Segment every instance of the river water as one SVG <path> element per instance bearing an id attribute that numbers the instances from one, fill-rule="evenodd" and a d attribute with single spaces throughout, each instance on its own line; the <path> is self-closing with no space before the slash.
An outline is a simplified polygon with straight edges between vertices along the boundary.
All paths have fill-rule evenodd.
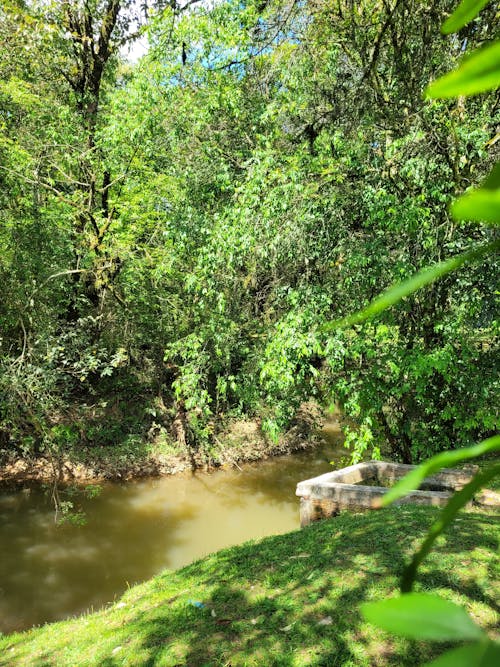
<path id="1" fill-rule="evenodd" d="M 334 424 L 325 428 L 328 445 L 320 449 L 272 459 L 235 469 L 142 480 L 120 484 L 106 483 L 98 497 L 90 499 L 79 496 L 76 500 L 86 514 L 86 525 L 56 525 L 49 493 L 36 486 L 20 490 L 0 490 L 0 632 L 10 632 L 79 614 L 87 610 L 97 609 L 119 597 L 129 585 L 145 580 L 165 569 L 176 569 L 221 548 L 250 540 L 299 528 L 299 502 L 295 495 L 296 482 L 332 470 L 329 462 L 344 455 L 338 429 Z"/>

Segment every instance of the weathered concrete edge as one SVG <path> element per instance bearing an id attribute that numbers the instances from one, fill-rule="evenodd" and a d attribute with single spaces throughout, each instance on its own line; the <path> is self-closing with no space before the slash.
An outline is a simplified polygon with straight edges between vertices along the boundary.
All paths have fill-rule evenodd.
<path id="1" fill-rule="evenodd" d="M 378 477 L 381 473 L 391 481 L 397 481 L 419 466 L 379 461 L 370 461 L 352 465 L 337 471 L 332 471 L 316 477 L 301 481 L 296 486 L 296 496 L 304 496 L 314 494 L 313 488 L 319 488 L 318 484 L 327 486 L 340 484 L 343 488 L 350 484 L 356 484 L 372 477 Z M 428 485 L 433 483 L 448 487 L 450 491 L 458 489 L 470 482 L 475 473 L 451 469 L 444 469 L 439 472 L 425 479 Z M 363 487 L 364 489 L 385 487 L 373 487 Z"/>
<path id="2" fill-rule="evenodd" d="M 381 477 L 390 482 L 396 482 L 418 466 L 405 465 L 387 462 L 372 461 L 350 466 L 338 471 L 334 471 L 297 483 L 296 493 L 300 498 L 300 516 L 302 528 L 314 521 L 333 516 L 344 510 L 361 511 L 374 509 L 380 505 L 379 499 L 387 493 L 388 487 L 379 486 Z M 451 496 L 456 490 L 460 489 L 472 479 L 477 469 L 468 471 L 463 470 L 445 469 L 440 472 L 428 477 L 419 489 L 413 490 L 398 500 L 396 504 L 412 504 L 443 506 L 447 504 Z M 467 506 L 500 507 L 500 494 L 484 488 Z M 373 478 L 374 484 L 360 485 L 359 482 L 370 482 Z"/>
<path id="3" fill-rule="evenodd" d="M 360 505 L 369 506 L 372 500 L 384 496 L 388 491 L 387 487 L 369 486 L 362 486 L 346 484 L 330 483 L 321 483 L 323 484 L 309 486 L 307 493 L 296 494 L 306 499 L 317 500 L 328 499 L 348 506 L 353 505 Z M 451 491 L 413 490 L 395 503 L 420 502 L 428 502 L 432 504 L 444 504 L 451 497 Z M 431 502 L 436 499 L 436 503 Z"/>

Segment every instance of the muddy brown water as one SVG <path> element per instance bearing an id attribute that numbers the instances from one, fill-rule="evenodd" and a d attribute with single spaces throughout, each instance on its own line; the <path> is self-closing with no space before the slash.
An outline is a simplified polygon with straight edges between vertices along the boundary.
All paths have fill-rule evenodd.
<path id="1" fill-rule="evenodd" d="M 324 448 L 245 465 L 238 469 L 143 480 L 121 484 L 107 482 L 97 498 L 77 497 L 76 502 L 86 513 L 86 525 L 55 525 L 50 495 L 40 487 L 33 486 L 20 490 L 0 490 L 0 632 L 9 632 L 70 617 L 102 606 L 117 599 L 129 586 L 147 579 L 165 569 L 176 569 L 223 547 L 299 528 L 299 502 L 295 495 L 296 482 L 332 470 L 329 462 L 345 456 L 337 425 L 327 425 L 324 434 L 329 442 Z"/>

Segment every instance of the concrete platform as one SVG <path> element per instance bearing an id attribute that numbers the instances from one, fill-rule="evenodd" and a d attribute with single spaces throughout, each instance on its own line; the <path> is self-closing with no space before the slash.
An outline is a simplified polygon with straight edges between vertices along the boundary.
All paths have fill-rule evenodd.
<path id="1" fill-rule="evenodd" d="M 336 515 L 342 510 L 360 511 L 374 509 L 378 498 L 382 497 L 392 485 L 417 466 L 377 461 L 371 461 L 351 466 L 300 482 L 297 486 L 296 495 L 300 497 L 300 514 L 301 526 L 305 526 L 314 521 Z M 425 479 L 420 488 L 399 499 L 395 504 L 411 503 L 442 506 L 446 504 L 453 492 L 462 488 L 473 478 L 475 470 L 459 470 L 445 469 Z M 500 494 L 484 489 L 474 500 L 474 504 L 486 506 L 500 506 Z"/>

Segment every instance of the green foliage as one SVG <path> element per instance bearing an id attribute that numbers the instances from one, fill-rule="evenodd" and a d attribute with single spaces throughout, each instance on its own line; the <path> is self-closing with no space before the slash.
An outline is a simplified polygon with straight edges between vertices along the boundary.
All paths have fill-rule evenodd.
<path id="1" fill-rule="evenodd" d="M 311 397 L 326 403 L 333 396 L 345 411 L 347 440 L 354 458 L 381 453 L 408 462 L 488 436 L 497 424 L 490 407 L 499 383 L 492 370 L 497 341 L 494 295 L 495 257 L 489 267 L 477 260 L 497 243 L 491 229 L 451 221 L 446 208 L 457 192 L 480 180 L 492 160 L 495 104 L 492 94 L 476 97 L 459 110 L 442 101 L 421 103 L 422 87 L 459 61 L 459 44 L 436 35 L 435 26 L 450 8 L 447 1 L 382 4 L 367 0 L 357 5 L 327 0 L 319 5 L 222 2 L 212 8 L 196 3 L 183 12 L 167 7 L 149 17 L 150 54 L 135 65 L 121 62 L 116 50 L 134 24 L 121 1 L 101 71 L 85 38 L 82 18 L 90 11 L 96 41 L 108 5 L 70 2 L 68 15 L 59 5 L 7 6 L 1 17 L 0 168 L 0 274 L 6 298 L 0 302 L 2 386 L 33 383 L 33 372 L 46 382 L 36 423 L 46 431 L 77 411 L 97 445 L 108 444 L 118 437 L 119 426 L 96 426 L 93 417 L 94 396 L 107 401 L 107 394 L 161 396 L 167 409 L 161 427 L 173 438 L 172 419 L 185 410 L 191 445 L 211 449 L 227 416 L 255 417 L 274 438 L 289 426 L 301 401 Z M 23 392 L 0 398 L 1 443 L 4 450 L 44 441 L 21 405 Z M 366 325 L 327 335 L 328 323 L 351 322 L 350 314 L 365 309 L 382 292 L 380 307 L 405 295 L 391 310 L 378 313 L 377 326 Z M 472 47 L 490 38 L 491 11 L 484 7 L 467 39 Z M 485 215 L 477 200 L 462 204 Z M 70 15 L 78 30 L 67 30 Z M 385 290 L 398 283 L 400 294 Z M 482 197 L 484 189 L 464 197 Z M 131 435 L 149 430 L 146 423 Z"/>
<path id="2" fill-rule="evenodd" d="M 391 452 L 410 462 L 434 451 L 471 444 L 465 435 L 473 424 L 483 423 L 484 433 L 496 426 L 485 416 L 492 411 L 473 402 L 469 420 L 464 413 L 460 419 L 455 397 L 477 381 L 460 375 L 463 368 L 455 341 L 460 338 L 461 354 L 476 356 L 473 329 L 478 327 L 470 318 L 462 319 L 455 317 L 461 309 L 457 302 L 462 301 L 470 316 L 475 311 L 469 298 L 478 292 L 468 281 L 456 280 L 463 291 L 453 306 L 455 315 L 450 318 L 442 306 L 446 292 L 455 300 L 458 295 L 452 285 L 455 278 L 425 294 L 422 301 L 415 295 L 406 307 L 400 306 L 391 318 L 384 310 L 439 278 L 470 262 L 478 251 L 478 259 L 485 253 L 495 265 L 496 240 L 457 255 L 455 250 L 464 248 L 456 230 L 452 233 L 456 243 L 427 234 L 437 222 L 430 222 L 442 213 L 444 188 L 439 192 L 437 173 L 428 171 L 426 186 L 425 170 L 413 156 L 399 172 L 404 175 L 410 163 L 414 169 L 419 165 L 418 181 L 420 196 L 403 199 L 401 210 L 397 210 L 396 198 L 388 197 L 387 186 L 380 190 L 369 209 L 371 221 L 380 228 L 382 223 L 394 233 L 407 236 L 409 246 L 417 240 L 423 256 L 427 256 L 426 267 L 405 280 L 405 272 L 399 255 L 399 273 L 392 278 L 394 285 L 374 300 L 370 299 L 366 308 L 359 310 L 359 302 L 346 311 L 349 315 L 335 319 L 324 327 L 328 331 L 362 322 L 375 315 L 396 324 L 393 337 L 403 348 L 393 342 L 389 361 L 392 379 L 409 379 L 403 391 L 379 371 L 379 358 L 386 350 L 375 351 L 373 336 L 361 336 L 358 354 L 366 364 L 370 358 L 378 360 L 362 375 L 364 383 L 356 382 L 352 371 L 342 384 L 337 382 L 334 392 L 350 416 L 364 415 L 359 422 L 358 446 L 355 436 L 348 435 L 348 443 L 352 439 L 357 456 L 367 448 L 367 443 L 372 442 L 379 446 L 382 440 L 391 443 Z M 412 210 L 419 199 L 421 203 L 416 219 L 425 223 L 414 228 Z M 387 227 L 391 214 L 397 211 L 403 225 Z M 496 336 L 496 324 L 492 318 L 487 337 L 493 341 Z M 442 252 L 447 246 L 455 256 L 448 260 L 440 261 Z M 485 206 L 475 210 L 475 219 L 484 218 Z M 412 320 L 420 319 L 409 326 L 400 319 L 403 313 Z M 394 146 L 408 146 L 408 139 L 396 142 L 390 137 Z M 433 423 L 430 429 L 420 426 L 427 423 L 430 415 Z M 456 136 L 457 128 L 454 123 L 449 129 Z M 488 179 L 488 187 L 495 188 L 494 180 Z M 464 197 L 466 206 L 468 197 L 475 198 L 473 193 Z M 484 189 L 479 192 L 478 197 L 488 194 Z M 439 107 L 429 107 L 431 114 Z M 418 237 L 410 233 L 419 229 Z M 456 427 L 450 428 L 452 418 Z M 449 224 L 445 217 L 442 224 Z"/>
<path id="3" fill-rule="evenodd" d="M 435 641 L 472 641 L 486 638 L 484 631 L 475 624 L 470 617 L 460 606 L 436 596 L 419 593 L 409 593 L 399 598 L 393 598 L 365 605 L 362 610 L 367 620 L 374 622 L 380 627 L 389 632 L 412 639 L 421 639 Z"/>
<path id="4" fill-rule="evenodd" d="M 456 32 L 466 25 L 476 17 L 484 6 L 488 4 L 489 0 L 463 0 L 449 18 L 444 23 L 441 30 L 445 34 Z"/>
<path id="5" fill-rule="evenodd" d="M 473 249 L 440 263 L 425 269 L 406 281 L 396 284 L 374 300 L 363 310 L 337 321 L 331 322 L 324 326 L 325 331 L 330 331 L 337 328 L 341 328 L 360 323 L 375 316 L 421 288 L 429 284 L 451 272 L 455 271 L 463 265 L 477 259 L 493 254 L 500 246 L 500 241 L 497 240 Z M 488 216 L 492 216 L 490 204 L 491 198 L 488 194 L 486 198 Z M 472 206 L 477 205 L 477 191 L 471 196 Z M 466 210 L 467 202 L 464 202 L 460 211 Z M 483 220 L 483 213 L 478 211 L 478 216 Z"/>
<path id="6" fill-rule="evenodd" d="M 410 593 L 420 565 L 431 550 L 436 540 L 450 525 L 459 511 L 473 498 L 475 493 L 500 474 L 500 464 L 496 463 L 477 473 L 469 483 L 453 494 L 437 520 L 430 528 L 425 539 L 404 571 L 401 583 L 402 597 L 364 606 L 363 611 L 367 619 L 385 629 L 406 636 L 444 641 L 481 640 L 453 651 L 449 651 L 431 664 L 437 665 L 492 665 L 497 663 L 500 657 L 500 644 L 491 641 L 458 606 L 450 607 L 438 597 Z M 427 96 L 444 97 L 473 94 L 500 86 L 498 56 L 499 41 L 473 54 L 455 70 L 430 86 L 427 92 Z M 404 479 L 389 492 L 382 504 L 388 504 L 419 484 L 425 476 L 440 469 L 447 464 L 454 464 L 491 452 L 498 452 L 500 448 L 500 436 L 495 436 L 474 447 L 456 452 L 445 452 L 427 461 Z M 472 210 L 471 203 L 480 205 L 471 217 L 499 223 L 497 200 L 498 184 L 498 162 L 485 187 L 461 198 L 454 206 L 453 212 L 456 217 L 467 217 L 467 213 Z M 445 25 L 444 32 L 461 27 L 481 9 L 482 3 L 464 2 Z M 445 620 L 444 626 L 438 617 Z"/>
<path id="7" fill-rule="evenodd" d="M 473 95 L 498 88 L 500 84 L 500 42 L 495 42 L 477 51 L 462 61 L 460 67 L 430 84 L 426 92 L 428 98 L 452 98 L 458 95 Z"/>
<path id="8" fill-rule="evenodd" d="M 412 639 L 442 642 L 471 642 L 465 646 L 449 651 L 430 663 L 427 663 L 429 667 L 444 667 L 448 666 L 467 667 L 474 665 L 480 667 L 489 667 L 497 664 L 500 657 L 500 644 L 490 640 L 486 634 L 470 617 L 463 608 L 438 596 L 422 593 L 408 593 L 399 597 L 366 604 L 362 606 L 363 615 L 371 622 L 391 633 Z"/>

